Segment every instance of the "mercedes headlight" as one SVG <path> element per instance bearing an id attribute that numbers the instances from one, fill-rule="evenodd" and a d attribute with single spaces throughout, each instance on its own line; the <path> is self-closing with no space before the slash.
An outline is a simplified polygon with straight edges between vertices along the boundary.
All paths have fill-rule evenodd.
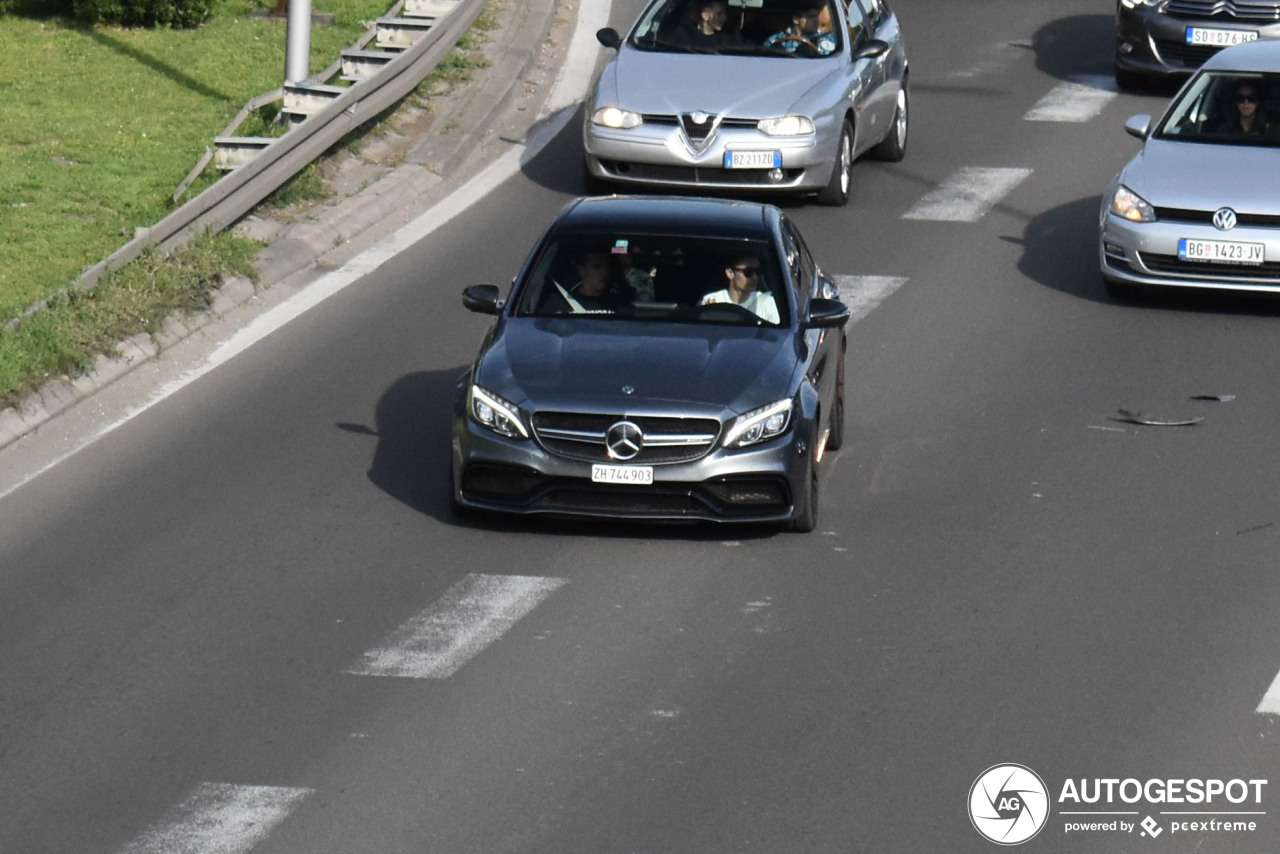
<path id="1" fill-rule="evenodd" d="M 814 133 L 814 124 L 808 117 L 796 115 L 770 118 L 759 121 L 757 127 L 763 133 L 770 136 L 796 136 Z"/>
<path id="2" fill-rule="evenodd" d="M 469 392 L 468 409 L 473 419 L 479 424 L 504 436 L 512 438 L 528 438 L 529 434 L 523 424 L 516 406 L 503 398 L 473 383 Z"/>
<path id="3" fill-rule="evenodd" d="M 644 122 L 640 114 L 612 106 L 598 108 L 592 115 L 592 124 L 615 129 L 627 129 L 636 127 Z"/>
<path id="4" fill-rule="evenodd" d="M 792 408 L 792 400 L 787 399 L 758 408 L 737 417 L 732 423 L 725 437 L 724 446 L 730 448 L 743 448 L 766 441 L 784 433 L 789 425 Z"/>
<path id="5" fill-rule="evenodd" d="M 1153 207 L 1144 199 L 1123 185 L 1118 185 L 1112 197 L 1109 207 L 1110 212 L 1132 222 L 1153 222 L 1157 220 Z"/>

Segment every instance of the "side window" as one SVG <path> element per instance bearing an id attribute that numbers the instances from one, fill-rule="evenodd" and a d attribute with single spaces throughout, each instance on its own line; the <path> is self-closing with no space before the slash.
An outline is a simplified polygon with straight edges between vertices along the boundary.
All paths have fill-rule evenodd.
<path id="1" fill-rule="evenodd" d="M 790 272 L 796 292 L 797 303 L 802 313 L 815 287 L 815 265 L 807 248 L 791 223 L 787 221 L 783 230 L 783 244 L 786 255 L 784 260 Z"/>
<path id="2" fill-rule="evenodd" d="M 865 14 L 858 0 L 848 0 L 846 11 L 848 22 L 848 33 L 850 46 L 856 48 L 864 37 L 866 26 Z"/>
<path id="3" fill-rule="evenodd" d="M 873 34 L 884 20 L 886 16 L 887 12 L 882 0 L 850 0 L 850 5 L 859 4 L 863 7 L 868 31 Z"/>

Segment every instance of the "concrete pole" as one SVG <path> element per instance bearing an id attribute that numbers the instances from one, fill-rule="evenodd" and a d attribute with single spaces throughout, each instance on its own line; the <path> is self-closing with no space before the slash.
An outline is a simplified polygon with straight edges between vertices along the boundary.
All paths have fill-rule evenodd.
<path id="1" fill-rule="evenodd" d="M 309 75 L 310 32 L 312 12 L 312 0 L 288 0 L 285 85 L 303 83 Z"/>

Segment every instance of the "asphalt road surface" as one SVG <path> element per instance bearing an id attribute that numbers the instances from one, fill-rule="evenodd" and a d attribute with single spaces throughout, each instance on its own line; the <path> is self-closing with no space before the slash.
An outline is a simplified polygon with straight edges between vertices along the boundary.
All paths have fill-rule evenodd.
<path id="1" fill-rule="evenodd" d="M 994 852 L 978 825 L 1020 834 L 1028 821 L 1042 827 L 1024 850 L 1048 852 L 1274 852 L 1280 848 L 1280 746 L 1271 687 L 1280 669 L 1280 471 L 1277 448 L 1280 303 L 1270 299 L 1179 294 L 1120 304 L 1107 297 L 1096 271 L 1096 211 L 1104 184 L 1138 146 L 1120 127 L 1130 114 L 1159 111 L 1170 92 L 1116 93 L 1110 81 L 1111 4 L 1078 0 L 896 0 L 912 59 L 912 138 L 902 164 L 860 163 L 848 209 L 787 203 L 818 258 L 854 299 L 877 295 L 850 330 L 848 442 L 826 471 L 820 531 L 806 536 L 729 528 L 452 520 L 446 502 L 448 408 L 454 382 L 473 356 L 486 321 L 459 305 L 462 285 L 509 280 L 546 222 L 581 186 L 576 121 L 514 178 L 441 229 L 201 379 L 0 499 L 0 852 L 7 854 L 530 852 Z M 997 814 L 971 816 L 971 790 L 988 767 L 1012 762 L 1036 771 L 1048 790 L 979 788 Z M 1119 408 L 1205 420 L 1188 428 L 1143 427 L 1111 420 Z M 1215 798 L 1190 799 L 1191 781 L 1223 781 Z M 618 0 L 611 20 L 625 26 L 640 4 Z M 1102 780 L 1138 781 L 1090 803 Z M 21 466 L 22 442 L 0 464 Z"/>

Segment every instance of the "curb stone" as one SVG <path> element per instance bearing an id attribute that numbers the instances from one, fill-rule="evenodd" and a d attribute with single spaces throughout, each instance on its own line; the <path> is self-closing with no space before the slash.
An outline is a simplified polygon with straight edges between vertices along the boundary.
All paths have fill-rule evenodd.
<path id="1" fill-rule="evenodd" d="M 54 378 L 14 405 L 0 409 L 0 451 L 187 338 L 254 298 L 260 288 L 267 288 L 296 273 L 320 266 L 333 266 L 325 256 L 362 238 L 374 239 L 390 222 L 398 225 L 408 211 L 425 208 L 442 199 L 469 175 L 486 165 L 474 156 L 502 116 L 522 97 L 531 102 L 515 108 L 523 114 L 526 132 L 535 121 L 572 33 L 578 0 L 492 0 L 499 23 L 482 49 L 492 65 L 473 72 L 473 78 L 442 97 L 432 95 L 432 106 L 444 105 L 439 114 L 401 103 L 397 110 L 431 121 L 422 139 L 401 139 L 401 151 L 377 138 L 368 143 L 369 149 L 389 151 L 388 157 L 399 162 L 393 167 L 362 168 L 357 155 L 346 171 L 364 176 L 341 201 L 323 206 L 304 222 L 283 222 L 255 211 L 234 227 L 243 234 L 268 243 L 254 260 L 259 285 L 239 276 L 231 278 L 214 291 L 209 308 L 201 313 L 169 317 L 157 334 L 140 333 L 118 344 L 115 353 L 99 355 L 92 367 L 79 376 Z"/>

